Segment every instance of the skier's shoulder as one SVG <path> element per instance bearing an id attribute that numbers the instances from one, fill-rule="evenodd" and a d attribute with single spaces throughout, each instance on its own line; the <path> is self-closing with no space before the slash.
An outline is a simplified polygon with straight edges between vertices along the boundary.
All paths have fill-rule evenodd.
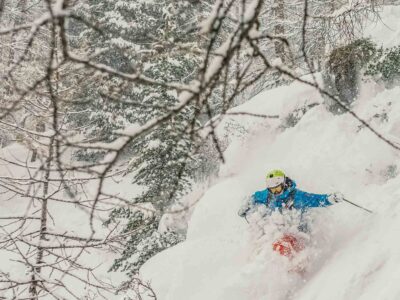
<path id="1" fill-rule="evenodd" d="M 263 189 L 265 190 L 256 191 L 252 196 L 254 202 L 257 203 L 266 203 L 266 199 L 267 199 L 269 193 L 267 189 Z"/>
<path id="2" fill-rule="evenodd" d="M 289 178 L 288 179 L 288 183 L 287 183 L 292 192 L 296 198 L 310 198 L 322 196 L 326 196 L 323 194 L 316 194 L 304 191 L 298 188 L 296 182 L 293 180 Z"/>
<path id="3" fill-rule="evenodd" d="M 327 194 L 317 194 L 304 191 L 296 188 L 296 197 L 305 199 L 312 198 L 323 198 L 327 197 Z"/>

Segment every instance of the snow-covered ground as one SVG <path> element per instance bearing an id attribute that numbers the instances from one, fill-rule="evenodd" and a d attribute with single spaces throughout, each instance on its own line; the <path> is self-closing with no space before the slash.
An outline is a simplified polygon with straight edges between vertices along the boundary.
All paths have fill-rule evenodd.
<path id="1" fill-rule="evenodd" d="M 294 299 L 299 300 L 400 299 L 400 288 L 397 282 L 400 277 L 400 242 L 398 238 L 400 227 L 400 152 L 378 138 L 349 114 L 335 116 L 329 113 L 323 105 L 317 105 L 306 112 L 294 127 L 282 129 L 282 120 L 296 108 L 309 104 L 322 102 L 321 96 L 311 87 L 298 83 L 264 92 L 234 110 L 269 115 L 280 115 L 280 119 L 260 119 L 243 116 L 232 117 L 221 124 L 221 135 L 228 123 L 235 119 L 247 132 L 244 138 L 233 139 L 225 153 L 226 163 L 221 169 L 218 183 L 209 189 L 197 205 L 190 220 L 186 241 L 157 255 L 141 268 L 142 276 L 150 282 L 161 300 L 235 300 Z M 314 209 L 311 216 L 313 220 L 309 246 L 303 254 L 308 258 L 308 272 L 304 275 L 286 272 L 290 266 L 289 261 L 273 252 L 271 245 L 279 233 L 274 217 L 269 220 L 252 217 L 249 224 L 242 218 L 238 217 L 237 212 L 244 199 L 255 191 L 263 189 L 265 172 L 273 168 L 282 168 L 297 183 L 299 188 L 313 193 L 329 193 L 340 191 L 349 199 L 375 212 L 370 214 L 346 203 L 337 204 L 328 208 Z M 363 84 L 360 96 L 354 106 L 354 111 L 380 133 L 400 146 L 400 86 L 386 91 L 373 82 Z M 385 25 L 368 25 L 366 33 L 376 41 L 390 47 L 399 42 L 399 28 L 400 8 L 389 7 L 384 10 L 382 18 Z"/>

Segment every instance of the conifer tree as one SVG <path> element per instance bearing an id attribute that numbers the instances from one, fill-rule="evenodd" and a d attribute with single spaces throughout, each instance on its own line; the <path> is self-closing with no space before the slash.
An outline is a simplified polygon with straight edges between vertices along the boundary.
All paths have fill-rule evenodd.
<path id="1" fill-rule="evenodd" d="M 80 24 L 71 24 L 71 30 L 74 36 L 72 43 L 77 49 L 94 58 L 98 62 L 125 73 L 140 73 L 155 80 L 167 82 L 189 83 L 200 63 L 199 50 L 196 28 L 201 10 L 201 3 L 190 1 L 137 1 L 91 0 L 81 6 L 80 12 L 83 18 L 96 25 L 96 30 Z M 128 207 L 116 208 L 112 213 L 108 223 L 123 219 L 126 224 L 122 232 L 132 232 L 120 259 L 116 260 L 112 270 L 122 269 L 134 275 L 143 263 L 154 254 L 182 240 L 184 236 L 167 230 L 161 233 L 158 228 L 163 215 L 173 202 L 186 193 L 191 185 L 194 172 L 198 165 L 198 159 L 190 154 L 194 152 L 194 130 L 198 126 L 199 112 L 193 107 L 187 107 L 168 122 L 147 133 L 133 142 L 125 158 L 130 158 L 127 173 L 134 173 L 134 183 L 144 187 L 144 192 L 133 197 L 132 204 L 150 205 L 152 213 Z M 118 78 L 105 78 L 96 74 L 87 74 L 88 78 L 77 95 L 74 113 L 70 115 L 70 123 L 79 128 L 88 140 L 112 142 L 116 137 L 115 130 L 137 123 L 144 124 L 149 120 L 164 114 L 177 104 L 179 95 L 165 87 L 153 85 L 136 85 Z M 80 159 L 91 160 L 101 158 L 101 152 L 86 151 L 78 153 Z"/>

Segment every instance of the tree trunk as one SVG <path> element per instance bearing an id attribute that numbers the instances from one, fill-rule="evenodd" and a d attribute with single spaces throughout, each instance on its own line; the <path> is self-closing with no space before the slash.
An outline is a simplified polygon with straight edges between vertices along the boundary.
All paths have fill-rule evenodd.
<path id="1" fill-rule="evenodd" d="M 37 250 L 35 265 L 33 268 L 31 278 L 31 282 L 29 290 L 31 295 L 31 300 L 35 300 L 39 298 L 38 283 L 37 274 L 41 274 L 41 266 L 40 266 L 43 262 L 44 247 L 42 245 L 44 241 L 47 241 L 46 234 L 47 230 L 48 202 L 47 198 L 49 186 L 50 167 L 53 148 L 51 144 L 49 146 L 49 150 L 44 177 L 43 190 L 43 197 L 41 211 L 40 223 L 39 236 L 39 240 Z"/>
<path id="2" fill-rule="evenodd" d="M 41 122 L 43 121 L 38 121 L 38 123 L 36 125 L 36 131 L 39 132 L 45 132 L 45 123 Z M 35 162 L 37 158 L 37 148 L 34 148 L 32 152 L 31 161 L 31 162 Z"/>

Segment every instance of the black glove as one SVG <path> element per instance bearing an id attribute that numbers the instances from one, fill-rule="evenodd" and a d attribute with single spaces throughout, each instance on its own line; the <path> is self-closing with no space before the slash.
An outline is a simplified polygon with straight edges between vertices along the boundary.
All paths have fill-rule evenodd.
<path id="1" fill-rule="evenodd" d="M 246 206 L 243 206 L 239 209 L 238 214 L 241 217 L 246 217 L 247 213 L 250 211 L 250 207 L 248 205 L 244 205 Z"/>
<path id="2" fill-rule="evenodd" d="M 328 195 L 328 201 L 333 204 L 342 202 L 344 198 L 344 196 L 339 192 L 338 192 Z"/>

